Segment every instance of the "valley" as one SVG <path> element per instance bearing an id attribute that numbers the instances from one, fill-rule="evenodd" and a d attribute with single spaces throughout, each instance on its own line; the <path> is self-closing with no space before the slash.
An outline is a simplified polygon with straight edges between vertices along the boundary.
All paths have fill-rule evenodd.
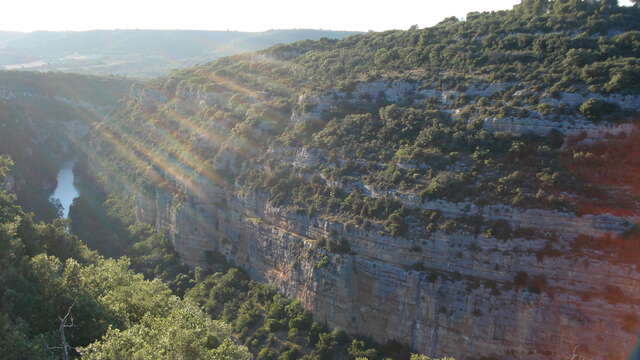
<path id="1" fill-rule="evenodd" d="M 0 70 L 56 71 L 109 76 L 124 76 L 138 78 L 149 78 L 164 75 L 173 70 L 192 66 L 218 58 L 244 52 L 262 49 L 279 43 L 299 40 L 327 38 L 342 38 L 356 33 L 352 32 L 312 30 L 272 30 L 264 32 L 156 30 L 102 30 L 79 32 L 52 32 L 40 31 L 28 33 L 10 33 L 0 39 Z"/>
<path id="2" fill-rule="evenodd" d="M 178 351 L 161 338 L 168 319 L 181 319 L 173 329 L 198 359 L 432 359 L 485 360 L 626 359 L 634 350 L 640 330 L 640 275 L 638 271 L 640 204 L 640 128 L 640 8 L 608 1 L 524 0 L 511 10 L 468 14 L 465 20 L 449 18 L 434 26 L 300 41 L 219 58 L 144 81 L 91 75 L 0 71 L 0 152 L 14 161 L 1 160 L 0 236 L 0 261 L 6 269 L 2 323 L 19 352 L 36 354 L 55 338 L 55 319 L 73 303 L 84 318 L 85 333 L 70 331 L 79 358 L 135 358 L 142 350 Z M 50 305 L 41 322 L 30 318 L 17 299 L 32 297 Z M 29 274 L 61 274 L 44 285 L 27 286 L 18 268 Z M 101 288 L 100 272 L 112 274 Z M 23 209 L 13 208 L 10 192 Z"/>

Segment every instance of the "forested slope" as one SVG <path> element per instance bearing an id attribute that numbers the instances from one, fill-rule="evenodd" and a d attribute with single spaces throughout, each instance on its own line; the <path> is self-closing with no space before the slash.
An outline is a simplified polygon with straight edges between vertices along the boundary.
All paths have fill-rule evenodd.
<path id="1" fill-rule="evenodd" d="M 638 9 L 615 7 L 612 2 L 531 1 L 517 6 L 515 10 L 486 14 L 469 14 L 464 23 L 451 18 L 432 28 L 359 35 L 343 40 L 324 40 L 283 45 L 258 53 L 226 58 L 214 63 L 179 72 L 155 82 L 163 98 L 172 100 L 154 112 L 152 125 L 142 109 L 130 107 L 122 117 L 121 131 L 149 151 L 164 148 L 169 156 L 192 168 L 205 167 L 223 153 L 218 150 L 239 142 L 238 162 L 258 154 L 268 147 L 317 149 L 325 159 L 349 160 L 341 171 L 323 161 L 324 172 L 339 181 L 347 173 L 364 184 L 380 189 L 400 188 L 425 196 L 460 198 L 483 195 L 489 203 L 498 201 L 533 207 L 571 208 L 576 202 L 561 198 L 560 193 L 585 191 L 560 162 L 562 135 L 579 135 L 618 122 L 629 122 L 637 117 L 640 89 Z M 301 186 L 299 190 L 311 192 L 299 195 L 284 184 L 288 176 L 269 176 L 259 169 L 251 169 L 261 174 L 242 173 L 242 184 L 264 188 L 277 197 L 308 208 L 326 208 L 327 204 L 301 204 L 326 185 L 311 189 Z M 279 163 L 273 171 L 289 172 L 294 164 Z M 184 100 L 195 100 L 198 106 L 192 107 Z M 150 131 L 151 125 L 169 133 Z M 556 188 L 555 183 L 575 188 Z M 188 159 L 194 153 L 201 158 Z"/>
<path id="2" fill-rule="evenodd" d="M 57 73 L 13 72 L 1 71 L 0 77 L 0 155 L 9 155 L 16 164 L 12 169 L 6 182 L 5 187 L 17 194 L 19 203 L 28 211 L 36 212 L 38 219 L 52 219 L 57 217 L 58 209 L 50 203 L 48 198 L 56 185 L 56 176 L 62 163 L 71 160 L 81 152 L 81 140 L 87 136 L 92 125 L 105 119 L 118 105 L 118 101 L 126 96 L 133 82 L 122 78 L 106 78 L 73 74 Z"/>
<path id="3" fill-rule="evenodd" d="M 156 358 L 249 359 L 250 355 L 245 348 L 236 344 L 231 334 L 231 327 L 220 321 L 213 321 L 193 302 L 183 300 L 172 294 L 171 290 L 159 280 L 147 280 L 130 270 L 130 263 L 128 259 L 107 260 L 90 250 L 76 237 L 67 232 L 65 223 L 60 220 L 50 223 L 35 223 L 32 214 L 25 213 L 15 204 L 12 196 L 2 191 L 0 197 L 0 295 L 0 347 L 4 359 L 43 359 L 76 357 L 80 354 L 89 359 L 124 358 L 150 359 Z M 6 158 L 0 158 L 0 180 L 4 179 L 9 163 Z"/>

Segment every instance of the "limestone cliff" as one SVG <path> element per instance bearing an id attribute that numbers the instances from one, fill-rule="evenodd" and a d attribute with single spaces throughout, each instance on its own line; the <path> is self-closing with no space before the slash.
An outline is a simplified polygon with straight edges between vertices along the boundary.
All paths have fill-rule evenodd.
<path id="1" fill-rule="evenodd" d="M 207 266 L 217 251 L 257 280 L 274 284 L 284 294 L 299 299 L 319 320 L 356 334 L 368 335 L 383 343 L 394 339 L 430 356 L 453 356 L 459 359 L 624 359 L 631 350 L 640 327 L 640 274 L 636 268 L 640 191 L 638 131 L 635 122 L 640 113 L 637 10 L 605 2 L 526 1 L 511 11 L 469 14 L 467 20 L 448 19 L 431 28 L 365 34 L 339 41 L 305 42 L 227 58 L 179 72 L 132 90 L 126 105 L 112 120 L 94 129 L 91 148 L 96 150 L 96 164 L 135 198 L 137 218 L 167 232 L 186 264 Z"/>
<path id="2" fill-rule="evenodd" d="M 393 340 L 409 344 L 414 350 L 434 356 L 453 356 L 459 359 L 559 359 L 581 354 L 597 359 L 622 359 L 634 345 L 640 289 L 640 275 L 632 265 L 620 263 L 598 251 L 579 253 L 570 250 L 579 236 L 599 237 L 619 234 L 630 228 L 633 217 L 619 217 L 608 214 L 577 215 L 570 212 L 539 209 L 525 209 L 499 204 L 477 205 L 472 202 L 454 202 L 426 199 L 396 191 L 379 191 L 367 186 L 367 196 L 392 196 L 408 207 L 439 212 L 446 219 L 480 216 L 484 222 L 505 221 L 514 229 L 534 232 L 501 240 L 473 230 L 428 231 L 418 226 L 412 227 L 409 236 L 391 236 L 378 224 L 363 226 L 335 217 L 309 215 L 274 205 L 266 193 L 246 191 L 236 184 L 219 185 L 202 174 L 189 184 L 177 182 L 172 189 L 157 187 L 136 194 L 137 218 L 168 232 L 176 248 L 187 264 L 207 267 L 207 252 L 221 252 L 231 263 L 244 269 L 256 280 L 273 284 L 286 295 L 300 300 L 318 320 L 355 334 L 368 335 L 381 342 Z M 306 149 L 272 149 L 271 154 L 300 168 L 312 169 L 323 156 L 318 151 Z M 336 101 L 320 96 L 299 100 L 315 102 L 313 113 L 292 112 L 291 122 L 322 116 Z M 209 106 L 203 99 L 216 96 L 183 92 L 177 99 L 185 107 Z M 333 253 L 317 245 L 329 239 L 348 239 L 350 249 L 342 253 Z M 163 96 L 146 92 L 141 101 L 146 109 L 165 105 Z M 228 159 L 223 146 L 214 166 L 221 168 L 238 161 Z M 409 85 L 384 86 L 393 98 Z M 349 189 L 359 184 L 335 184 Z"/>
<path id="3" fill-rule="evenodd" d="M 613 358 L 621 358 L 630 351 L 635 340 L 633 331 L 624 331 L 625 324 L 634 319 L 640 294 L 640 276 L 632 266 L 612 264 L 603 258 L 562 256 L 543 257 L 539 255 L 546 242 L 542 239 L 514 239 L 502 241 L 468 233 L 442 233 L 422 234 L 411 239 L 380 235 L 375 227 L 366 231 L 352 224 L 294 214 L 274 206 L 261 194 L 242 194 L 213 186 L 206 188 L 206 196 L 190 197 L 179 203 L 168 193 L 156 190 L 151 198 L 138 197 L 137 214 L 141 220 L 154 224 L 160 229 L 168 229 L 176 248 L 188 264 L 206 266 L 206 251 L 217 251 L 225 255 L 230 262 L 245 269 L 254 279 L 274 284 L 286 295 L 300 299 L 318 320 L 354 333 L 369 335 L 382 342 L 392 340 L 407 342 L 418 351 L 436 356 L 449 355 L 461 359 L 492 357 L 503 359 L 557 359 L 569 355 L 575 350 L 581 354 L 607 354 Z M 557 231 L 561 234 L 554 247 L 561 248 L 577 235 L 619 231 L 626 227 L 624 220 L 611 216 L 604 218 L 559 216 L 548 212 L 501 213 L 483 208 L 487 218 L 505 217 L 522 226 L 531 226 L 544 231 Z M 351 254 L 335 254 L 317 248 L 317 242 L 330 237 L 349 238 Z M 515 287 L 511 283 L 518 272 L 526 272 L 530 278 L 545 279 L 544 291 L 540 293 Z M 610 299 L 612 287 L 620 289 L 625 296 L 621 299 Z M 457 204 L 440 204 L 454 208 Z"/>

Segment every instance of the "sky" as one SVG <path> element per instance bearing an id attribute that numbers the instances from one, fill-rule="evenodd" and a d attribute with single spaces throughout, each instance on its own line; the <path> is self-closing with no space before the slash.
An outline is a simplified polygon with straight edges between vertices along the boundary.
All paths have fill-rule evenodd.
<path id="1" fill-rule="evenodd" d="M 272 29 L 312 28 L 337 30 L 378 31 L 393 29 L 406 29 L 415 24 L 421 27 L 430 26 L 449 16 L 464 17 L 468 12 L 509 9 L 520 0 L 319 0 L 312 1 L 296 0 L 54 0 L 4 0 L 0 12 L 0 30 L 11 31 L 33 31 L 38 30 L 61 31 L 69 30 L 78 31 L 100 29 L 176 29 L 262 31 Z M 631 0 L 621 0 L 622 5 Z"/>

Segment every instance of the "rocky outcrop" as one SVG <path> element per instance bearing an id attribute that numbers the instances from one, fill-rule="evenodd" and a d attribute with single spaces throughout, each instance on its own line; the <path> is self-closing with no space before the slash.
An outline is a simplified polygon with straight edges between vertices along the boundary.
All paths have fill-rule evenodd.
<path id="1" fill-rule="evenodd" d="M 367 229 L 348 223 L 296 214 L 272 205 L 265 196 L 257 193 L 245 194 L 202 182 L 203 192 L 178 203 L 170 194 L 158 190 L 149 196 L 138 195 L 138 219 L 154 224 L 160 229 L 168 229 L 176 248 L 188 264 L 206 266 L 206 251 L 217 251 L 225 255 L 230 262 L 245 269 L 253 279 L 274 284 L 282 292 L 301 301 L 318 320 L 356 334 L 369 335 L 381 342 L 392 340 L 409 343 L 415 350 L 435 356 L 447 355 L 462 359 L 493 357 L 501 359 L 559 359 L 575 350 L 585 354 L 610 354 L 615 358 L 629 351 L 635 340 L 633 332 L 622 330 L 638 309 L 640 294 L 640 275 L 630 266 L 612 264 L 603 259 L 566 256 L 539 256 L 546 243 L 545 239 L 515 239 L 503 241 L 476 234 L 462 233 L 425 233 L 407 238 L 382 235 L 377 225 Z M 562 249 L 579 233 L 603 233 L 619 231 L 624 228 L 624 220 L 611 217 L 578 217 L 541 211 L 517 211 L 503 206 L 485 210 L 485 215 L 549 231 L 559 231 L 561 235 L 554 246 Z M 347 238 L 351 249 L 350 254 L 333 254 L 317 246 L 318 241 L 329 238 Z M 543 288 L 535 290 L 519 287 L 513 282 L 519 272 L 544 283 Z M 425 208 L 451 209 L 444 212 L 453 216 L 467 205 L 425 203 Z M 607 293 L 613 287 L 620 289 L 626 298 L 612 301 Z M 565 228 L 572 224 L 574 231 Z"/>
<path id="2" fill-rule="evenodd" d="M 577 93 L 571 93 L 563 92 L 555 97 L 547 96 L 541 99 L 541 103 L 548 104 L 553 106 L 566 105 L 574 108 L 579 106 L 586 101 L 590 99 L 597 99 L 616 104 L 621 108 L 633 110 L 640 108 L 640 96 L 634 95 L 612 94 L 600 94 L 588 93 L 584 95 Z"/>
<path id="3" fill-rule="evenodd" d="M 526 90 L 517 90 L 516 83 L 475 83 L 463 91 L 453 90 L 442 87 L 424 87 L 419 82 L 382 80 L 363 83 L 358 83 L 351 91 L 336 90 L 317 95 L 301 95 L 297 102 L 305 105 L 307 111 L 294 111 L 291 118 L 292 124 L 322 118 L 333 111 L 339 104 L 348 103 L 350 107 L 367 111 L 386 103 L 409 103 L 418 104 L 428 99 L 437 100 L 441 105 L 440 109 L 456 118 L 460 109 L 456 109 L 455 100 L 464 96 L 472 103 L 480 99 L 486 99 L 497 93 L 507 91 L 514 97 L 530 96 L 539 98 L 540 104 L 546 104 L 554 108 L 563 107 L 571 110 L 570 114 L 563 115 L 554 120 L 550 120 L 531 108 L 528 117 L 500 116 L 482 118 L 483 129 L 494 132 L 508 132 L 516 134 L 534 133 L 543 136 L 554 130 L 567 135 L 576 135 L 584 133 L 591 138 L 597 138 L 607 134 L 628 133 L 634 126 L 597 123 L 589 120 L 577 111 L 580 105 L 590 99 L 597 99 L 616 104 L 619 108 L 632 111 L 640 108 L 640 96 L 616 94 L 574 93 L 560 93 L 555 97 Z"/>

